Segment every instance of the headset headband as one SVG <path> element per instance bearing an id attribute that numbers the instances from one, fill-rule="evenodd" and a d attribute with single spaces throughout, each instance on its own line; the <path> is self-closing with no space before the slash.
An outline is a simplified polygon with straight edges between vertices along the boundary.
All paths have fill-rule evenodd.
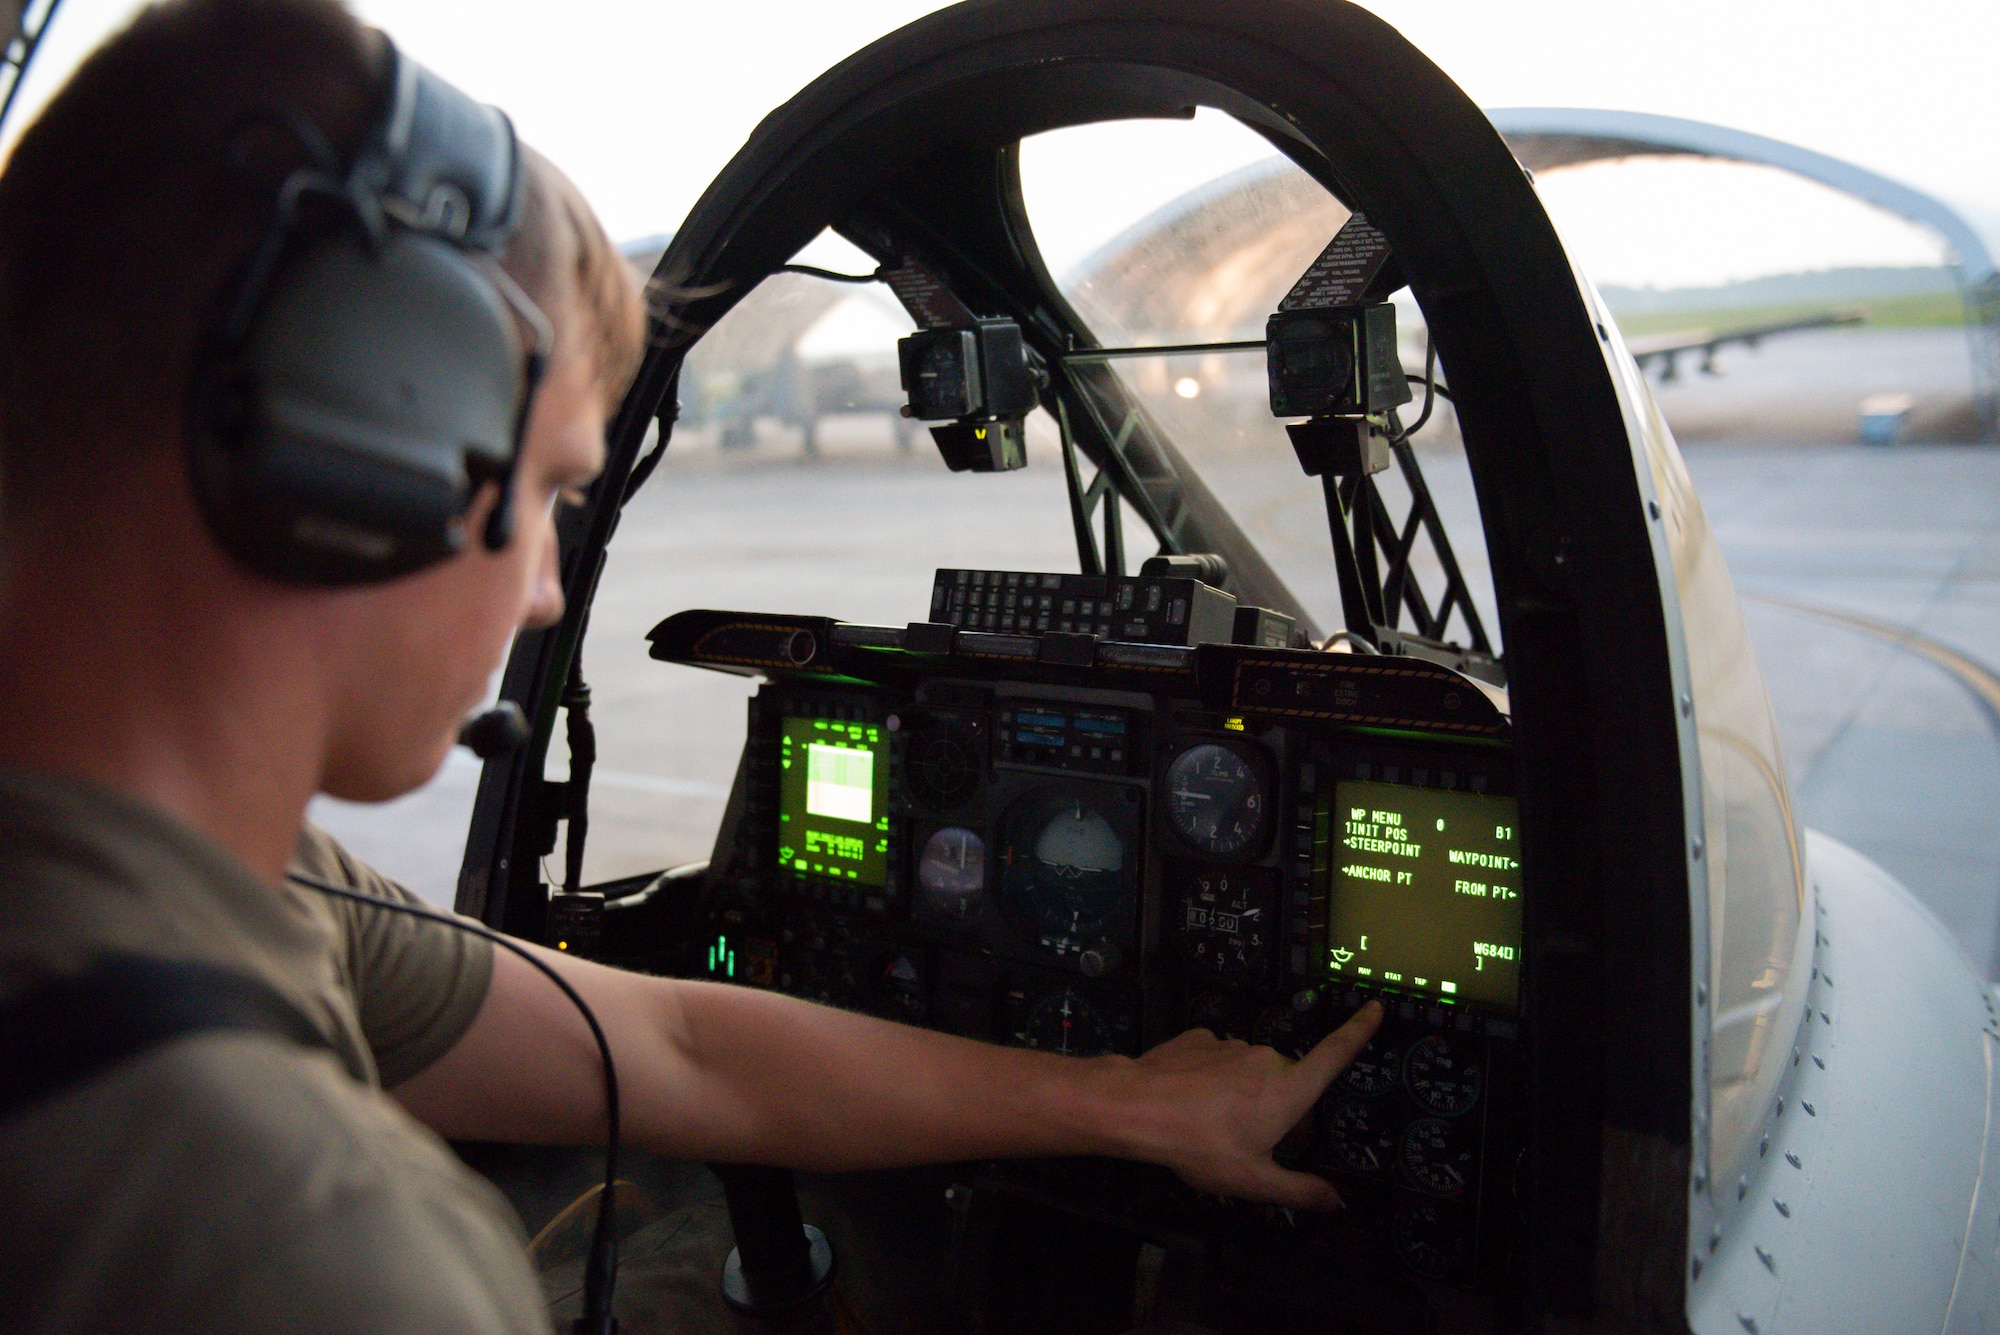
<path id="1" fill-rule="evenodd" d="M 510 120 L 496 108 L 475 101 L 405 55 L 384 37 L 393 67 L 389 105 L 377 131 L 368 138 L 349 173 L 348 188 L 351 194 L 372 196 L 400 226 L 446 239 L 467 249 L 496 253 L 518 226 L 525 189 L 518 144 Z"/>

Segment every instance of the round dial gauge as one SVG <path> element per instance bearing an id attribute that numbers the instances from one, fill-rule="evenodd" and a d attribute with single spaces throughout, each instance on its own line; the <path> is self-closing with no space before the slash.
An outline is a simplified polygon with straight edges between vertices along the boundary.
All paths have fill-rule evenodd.
<path id="1" fill-rule="evenodd" d="M 1018 1038 L 1023 1046 L 1073 1056 L 1096 1056 L 1111 1052 L 1113 1044 L 1110 1021 L 1098 1007 L 1071 988 L 1062 988 L 1039 999 L 1029 1011 Z"/>
<path id="2" fill-rule="evenodd" d="M 1184 750 L 1169 764 L 1166 775 L 1167 814 L 1176 833 L 1196 849 L 1219 856 L 1242 854 L 1258 845 L 1268 823 L 1272 797 L 1258 767 L 1232 747 L 1217 743 L 1201 743 Z"/>
<path id="3" fill-rule="evenodd" d="M 1455 1196 L 1463 1192 L 1471 1181 L 1476 1163 L 1476 1149 L 1471 1135 L 1460 1123 L 1441 1118 L 1423 1118 L 1410 1123 L 1403 1132 L 1398 1157 L 1405 1173 L 1413 1185 L 1425 1192 L 1439 1196 Z"/>
<path id="4" fill-rule="evenodd" d="M 1189 871 L 1180 903 L 1186 965 L 1192 975 L 1228 979 L 1247 978 L 1265 972 L 1276 933 L 1275 886 L 1266 868 L 1200 867 Z"/>
<path id="5" fill-rule="evenodd" d="M 947 827 L 934 832 L 927 842 L 918 865 L 918 879 L 925 905 L 947 919 L 963 922 L 975 916 L 984 902 L 986 851 L 983 839 L 971 830 L 960 827 Z"/>
<path id="6" fill-rule="evenodd" d="M 1391 1046 L 1384 1044 L 1378 1036 L 1353 1059 L 1334 1082 L 1341 1090 L 1364 1097 L 1378 1097 L 1394 1090 L 1398 1083 L 1401 1057 Z"/>
<path id="7" fill-rule="evenodd" d="M 894 951 L 877 958 L 873 971 L 878 1004 L 871 1008 L 877 1013 L 905 1023 L 922 1024 L 927 1016 L 927 990 L 920 956 L 910 952 Z"/>
<path id="8" fill-rule="evenodd" d="M 1396 1216 L 1393 1226 L 1393 1241 L 1398 1257 L 1419 1274 L 1435 1279 L 1448 1279 L 1463 1266 L 1467 1250 L 1464 1226 L 1455 1207 L 1434 1201 L 1419 1200 L 1412 1202 Z"/>
<path id="9" fill-rule="evenodd" d="M 1426 1111 L 1442 1116 L 1456 1116 L 1468 1112 L 1476 1105 L 1483 1088 L 1483 1072 L 1477 1058 L 1453 1040 L 1433 1035 L 1424 1038 L 1412 1045 L 1404 1061 L 1404 1080 L 1411 1097 Z"/>
<path id="10" fill-rule="evenodd" d="M 1003 903 L 1043 944 L 1060 953 L 1076 952 L 1103 929 L 1125 901 L 1130 854 L 1115 824 L 1087 798 L 1058 790 L 1044 790 L 1022 797 L 1008 812 L 997 854 Z"/>
<path id="11" fill-rule="evenodd" d="M 1378 1101 L 1349 1098 L 1337 1103 L 1327 1117 L 1325 1128 L 1324 1165 L 1329 1169 L 1357 1173 L 1379 1173 L 1387 1171 L 1395 1159 L 1397 1148 L 1396 1127 L 1389 1110 Z"/>
<path id="12" fill-rule="evenodd" d="M 979 786 L 982 752 L 978 724 L 968 721 L 940 717 L 918 726 L 907 740 L 906 769 L 910 793 L 922 806 L 941 814 L 961 806 L 976 793 Z"/>

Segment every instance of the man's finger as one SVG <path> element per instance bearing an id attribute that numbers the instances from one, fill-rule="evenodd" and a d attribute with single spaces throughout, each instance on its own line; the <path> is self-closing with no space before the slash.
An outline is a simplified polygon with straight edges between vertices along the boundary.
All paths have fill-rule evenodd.
<path id="1" fill-rule="evenodd" d="M 1338 1191 L 1326 1180 L 1310 1173 L 1287 1170 L 1268 1162 L 1250 1187 L 1259 1201 L 1295 1209 L 1332 1210 L 1344 1208 L 1344 1203 Z"/>
<path id="2" fill-rule="evenodd" d="M 1310 1086 L 1314 1096 L 1348 1065 L 1377 1032 L 1384 1016 L 1384 1009 L 1380 1001 L 1370 1001 L 1344 1024 L 1321 1041 L 1300 1060 L 1296 1075 Z"/>

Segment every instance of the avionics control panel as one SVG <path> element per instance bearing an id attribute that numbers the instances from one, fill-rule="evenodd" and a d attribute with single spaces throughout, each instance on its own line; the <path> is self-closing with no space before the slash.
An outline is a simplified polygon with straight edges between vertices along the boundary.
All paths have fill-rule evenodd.
<path id="1" fill-rule="evenodd" d="M 1192 578 L 1168 576 L 1098 576 L 942 568 L 935 573 L 930 619 L 967 629 L 1000 632 L 1089 634 L 1125 642 L 1185 645 L 1232 640 L 1237 607 L 1232 595 Z"/>
<path id="2" fill-rule="evenodd" d="M 1134 667 L 1101 650 L 1093 667 L 993 655 L 962 633 L 950 653 L 903 651 L 896 630 L 707 612 L 670 620 L 653 635 L 657 657 L 739 664 L 768 653 L 770 680 L 750 703 L 745 763 L 711 869 L 702 920 L 672 967 L 988 1040 L 1078 1056 L 1138 1053 L 1193 1026 L 1300 1055 L 1371 998 L 1388 1007 L 1382 1032 L 1279 1149 L 1283 1162 L 1334 1179 L 1352 1210 L 1269 1241 L 1288 1264 L 1376 1267 L 1465 1287 L 1505 1265 L 1512 1236 L 1524 906 L 1507 724 L 1472 682 L 1425 662 L 1221 644 L 1152 649 Z M 1144 1205 L 1134 1227 L 1241 1230 L 1245 1208 L 1184 1193 Z M 1092 1209 L 1105 1188 L 1067 1179 L 1055 1164 L 1034 1190 Z"/>

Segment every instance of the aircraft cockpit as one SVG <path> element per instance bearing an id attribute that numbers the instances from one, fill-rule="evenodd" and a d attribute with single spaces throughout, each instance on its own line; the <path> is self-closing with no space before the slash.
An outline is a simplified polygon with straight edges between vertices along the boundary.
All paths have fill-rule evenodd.
<path id="1" fill-rule="evenodd" d="M 518 936 L 657 973 L 771 989 L 980 1039 L 1074 1055 L 1133 1054 L 1193 1027 L 1297 1054 L 1373 999 L 1389 1019 L 1277 1155 L 1336 1183 L 1349 1208 L 1317 1218 L 1202 1195 L 1157 1169 L 1093 1160 L 978 1164 L 816 1183 L 834 1245 L 859 1259 L 878 1329 L 1105 1332 L 1176 1320 L 1222 1331 L 1632 1329 L 1810 1329 L 1791 1277 L 1825 1268 L 1806 1207 L 1837 1027 L 1830 980 L 1841 851 L 1808 853 L 1735 597 L 1676 449 L 1596 293 L 1572 266 L 1523 169 L 1476 106 L 1384 23 L 1349 5 L 969 4 L 933 15 L 843 62 L 765 120 L 657 259 L 653 348 L 611 428 L 609 468 L 564 532 L 565 620 L 519 641 L 501 689 L 530 719 L 529 744 L 484 771 L 458 907 Z M 958 511 L 916 507 L 899 474 L 854 469 L 728 519 L 747 548 L 895 529 L 894 556 L 772 586 L 752 561 L 708 579 L 693 548 L 704 518 L 670 509 L 677 443 L 706 432 L 716 458 L 753 443 L 761 422 L 790 424 L 811 456 L 849 429 L 943 459 Z M 1037 154 L 1222 121 L 1260 153 L 1058 270 L 1040 244 Z M 664 788 L 603 782 L 637 746 L 733 753 L 707 829 L 663 835 Z M 800 361 L 801 334 L 859 290 L 881 329 L 867 352 Z M 679 561 L 684 600 L 663 606 L 654 575 Z M 608 664 L 663 693 L 602 690 Z M 1957 1319 L 2000 1293 L 1991 1275 L 1974 1283 Z"/>

